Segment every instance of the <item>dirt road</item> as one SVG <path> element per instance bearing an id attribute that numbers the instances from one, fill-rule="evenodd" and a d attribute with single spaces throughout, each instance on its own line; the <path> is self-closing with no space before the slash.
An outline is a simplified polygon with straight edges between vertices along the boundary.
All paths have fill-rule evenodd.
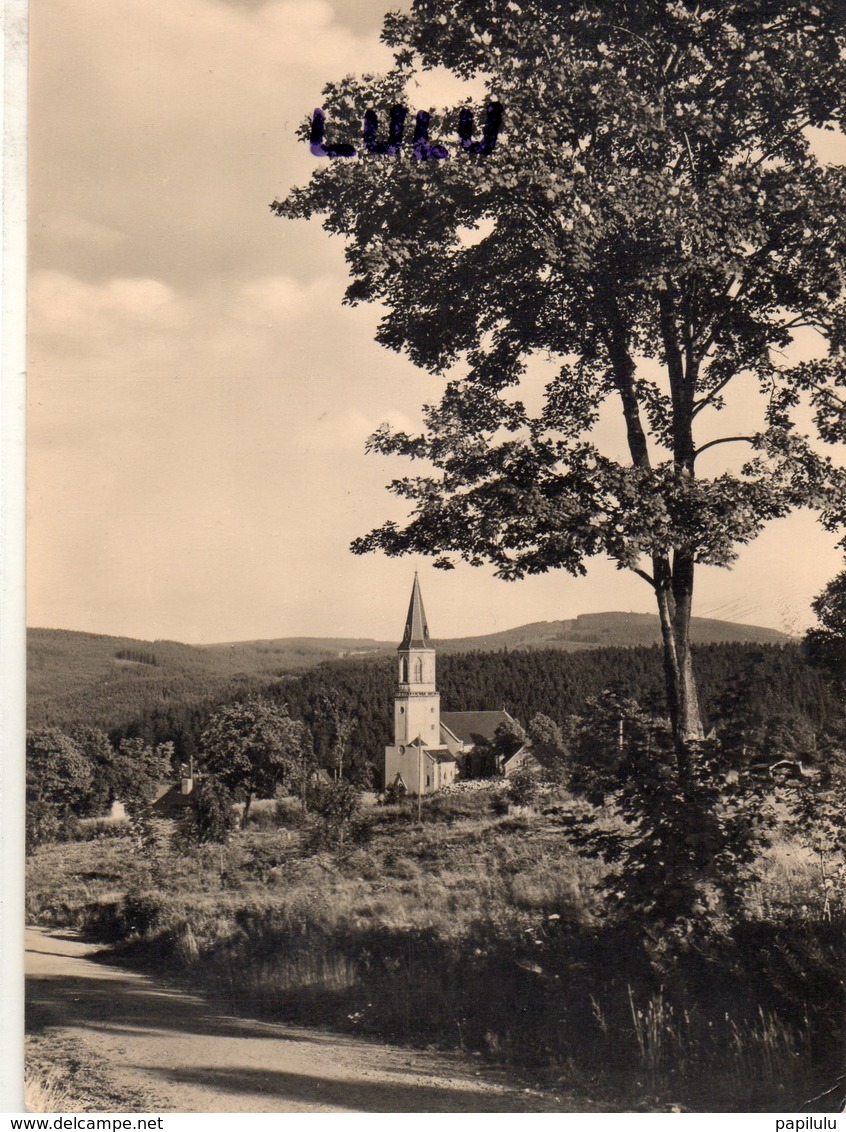
<path id="1" fill-rule="evenodd" d="M 524 1088 L 520 1082 L 481 1067 L 474 1059 L 400 1048 L 330 1033 L 227 1016 L 209 1002 L 149 978 L 90 958 L 97 948 L 66 933 L 32 929 L 27 932 L 27 1008 L 31 1066 L 59 1066 L 77 1102 L 67 1111 L 246 1112 L 519 1112 L 586 1111 L 571 1098 L 558 1098 Z"/>

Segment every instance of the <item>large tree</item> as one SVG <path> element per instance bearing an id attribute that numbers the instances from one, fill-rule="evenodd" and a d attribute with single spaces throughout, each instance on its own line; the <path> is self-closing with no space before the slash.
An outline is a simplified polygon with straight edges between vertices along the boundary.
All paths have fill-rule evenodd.
<path id="1" fill-rule="evenodd" d="M 279 784 L 296 777 L 303 760 L 303 749 L 310 745 L 306 726 L 300 721 L 291 719 L 286 709 L 258 696 L 252 696 L 245 701 L 231 704 L 213 715 L 201 740 L 201 765 L 204 772 L 217 780 L 236 798 L 244 801 L 243 825 L 246 825 L 253 796 L 271 798 Z"/>
<path id="2" fill-rule="evenodd" d="M 796 424 L 810 403 L 822 441 L 835 441 L 844 423 L 846 168 L 817 160 L 808 130 L 843 125 L 846 33 L 831 0 L 493 0 L 413 0 L 410 12 L 387 16 L 382 38 L 395 49 L 396 67 L 384 77 L 347 78 L 324 89 L 327 135 L 353 142 L 366 111 L 375 111 L 382 135 L 394 104 L 414 105 L 414 75 L 438 66 L 479 83 L 504 107 L 504 124 L 491 153 L 455 140 L 459 109 L 431 113 L 429 133 L 453 150 L 447 160 L 429 156 L 409 138 L 390 154 L 369 135 L 355 157 L 323 160 L 308 184 L 271 208 L 290 218 L 323 217 L 326 230 L 343 235 L 352 279 L 346 301 L 381 303 L 378 341 L 446 379 L 440 403 L 427 406 L 420 436 L 380 428 L 369 447 L 423 462 L 422 474 L 395 481 L 390 488 L 412 504 L 405 526 L 390 522 L 354 543 L 354 550 L 434 554 L 438 565 L 492 563 L 500 577 L 516 578 L 557 568 L 583 574 L 588 557 L 600 554 L 637 573 L 654 592 L 663 635 L 668 703 L 682 776 L 690 743 L 703 734 L 688 637 L 696 564 L 728 565 L 767 521 L 812 504 L 832 529 L 843 515 L 844 473 Z M 619 448 L 600 445 L 597 424 L 615 404 L 622 416 Z M 789 349 L 796 329 L 817 331 L 816 360 L 799 362 Z M 749 423 L 721 430 L 719 413 L 733 399 Z M 541 377 L 545 381 L 542 404 L 531 405 Z"/>
<path id="3" fill-rule="evenodd" d="M 86 811 L 86 800 L 92 789 L 92 767 L 87 757 L 73 740 L 55 728 L 42 728 L 26 732 L 26 847 L 28 853 L 33 851 L 43 842 L 62 836 L 62 830 L 75 821 L 75 815 Z"/>
<path id="4" fill-rule="evenodd" d="M 818 626 L 809 630 L 805 637 L 805 647 L 812 661 L 828 669 L 837 680 L 846 685 L 846 568 L 843 569 L 812 602 L 812 608 L 818 619 Z"/>

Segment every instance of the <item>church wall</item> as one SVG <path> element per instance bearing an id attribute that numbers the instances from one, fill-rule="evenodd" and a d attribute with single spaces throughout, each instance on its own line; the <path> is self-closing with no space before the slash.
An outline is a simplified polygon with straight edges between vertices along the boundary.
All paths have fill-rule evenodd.
<path id="1" fill-rule="evenodd" d="M 441 762 L 423 750 L 421 755 L 417 747 L 406 747 L 402 745 L 385 747 L 383 790 L 393 784 L 399 774 L 409 794 L 417 794 L 420 787 L 423 794 L 430 794 L 456 781 L 456 765 L 454 761 Z"/>

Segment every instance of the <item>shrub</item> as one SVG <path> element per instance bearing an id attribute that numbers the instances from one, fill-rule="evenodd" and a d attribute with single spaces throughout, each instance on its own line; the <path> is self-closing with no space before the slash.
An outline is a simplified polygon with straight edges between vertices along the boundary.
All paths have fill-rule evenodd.
<path id="1" fill-rule="evenodd" d="M 310 795 L 310 806 L 312 813 L 312 844 L 323 843 L 342 847 L 347 836 L 355 824 L 361 809 L 361 795 L 353 785 L 342 780 L 329 783 L 319 783 L 312 787 Z"/>
<path id="2" fill-rule="evenodd" d="M 191 804 L 183 810 L 176 833 L 176 846 L 187 846 L 213 843 L 224 844 L 237 824 L 237 817 L 233 808 L 233 799 L 225 785 L 211 775 L 195 783 L 191 796 Z"/>
<path id="3" fill-rule="evenodd" d="M 403 781 L 397 781 L 388 784 L 382 797 L 382 805 L 399 805 L 404 801 L 408 793 Z"/>
<path id="4" fill-rule="evenodd" d="M 530 806 L 534 804 L 539 796 L 540 786 L 536 773 L 530 767 L 521 767 L 510 777 L 508 785 L 508 797 L 511 803 L 517 806 Z"/>
<path id="5" fill-rule="evenodd" d="M 279 844 L 260 842 L 250 846 L 247 859 L 245 863 L 245 868 L 252 877 L 261 883 L 267 883 L 273 871 L 285 861 L 287 855 Z"/>
<path id="6" fill-rule="evenodd" d="M 45 841 L 66 839 L 75 825 L 75 814 L 83 808 L 92 783 L 91 765 L 74 741 L 55 728 L 44 728 L 26 733 L 26 853 L 31 854 Z"/>
<path id="7" fill-rule="evenodd" d="M 25 812 L 25 851 L 28 856 L 33 854 L 41 845 L 53 841 L 66 841 L 75 839 L 79 824 L 78 820 L 72 812 L 43 800 L 27 801 Z"/>

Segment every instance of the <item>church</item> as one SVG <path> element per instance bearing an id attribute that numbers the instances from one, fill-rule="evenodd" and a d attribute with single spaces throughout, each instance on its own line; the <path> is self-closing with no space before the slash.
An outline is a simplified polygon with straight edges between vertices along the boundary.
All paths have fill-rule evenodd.
<path id="1" fill-rule="evenodd" d="M 510 774 L 533 759 L 526 743 L 499 767 L 485 766 L 476 746 L 492 741 L 500 725 L 516 723 L 506 711 L 441 712 L 436 682 L 436 653 L 431 641 L 416 572 L 402 640 L 398 648 L 398 683 L 394 701 L 394 744 L 385 748 L 383 788 L 398 787 L 412 794 L 429 794 L 449 786 L 459 778 L 478 777 L 488 774 Z"/>

